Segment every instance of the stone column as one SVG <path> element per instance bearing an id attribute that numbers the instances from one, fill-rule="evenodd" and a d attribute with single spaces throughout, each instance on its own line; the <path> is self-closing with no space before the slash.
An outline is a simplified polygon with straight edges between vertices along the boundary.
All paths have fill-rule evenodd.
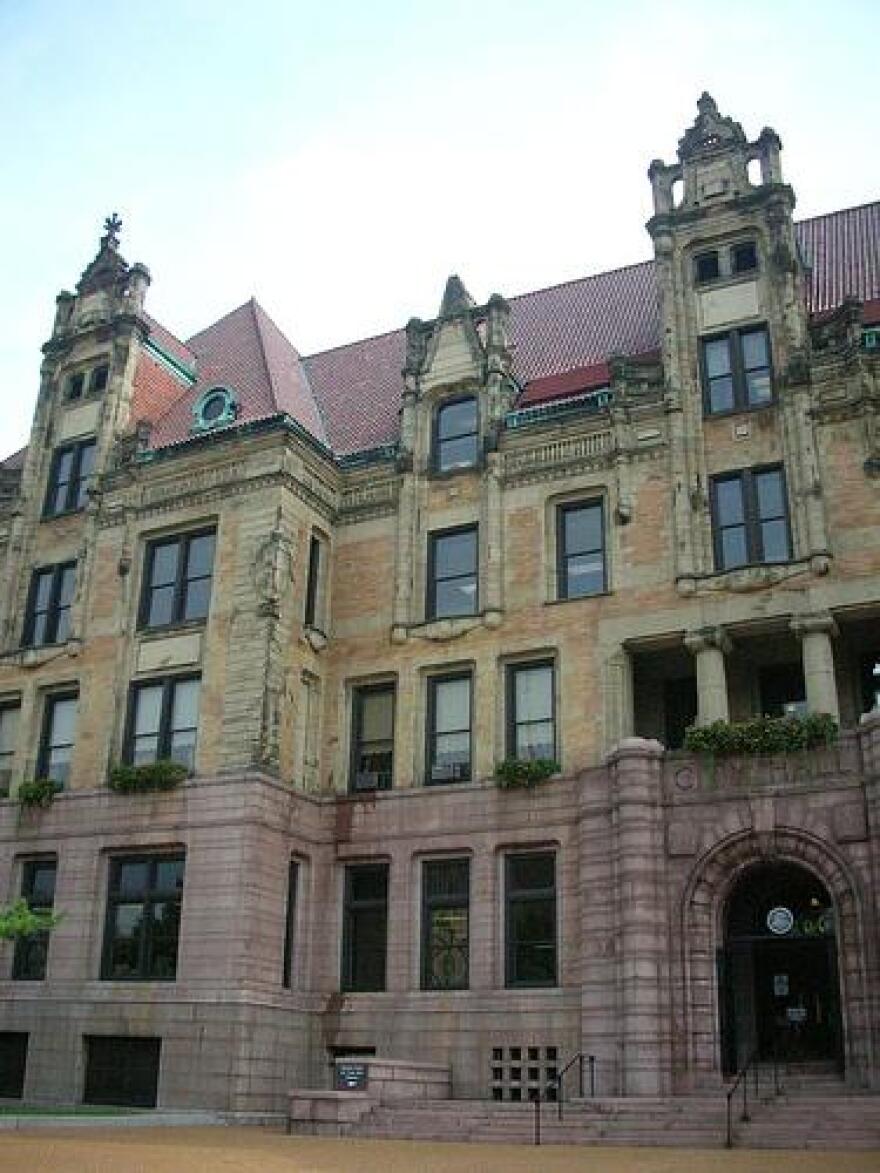
<path id="1" fill-rule="evenodd" d="M 668 931 L 665 893 L 662 790 L 662 747 L 659 742 L 630 737 L 622 742 L 608 758 L 611 781 L 616 916 L 616 981 L 619 1012 L 620 1090 L 623 1095 L 667 1095 L 671 1073 L 670 1050 L 671 1017 L 667 951 Z"/>
<path id="2" fill-rule="evenodd" d="M 825 611 L 814 614 L 794 617 L 791 624 L 792 630 L 801 639 L 804 677 L 808 710 L 812 713 L 827 713 L 839 721 L 839 708 L 834 666 L 832 638 L 837 634 L 836 625 L 831 615 Z"/>
<path id="3" fill-rule="evenodd" d="M 707 726 L 717 720 L 729 721 L 729 708 L 725 664 L 725 656 L 730 650 L 730 640 L 721 627 L 706 627 L 686 634 L 684 642 L 688 650 L 694 655 L 697 679 L 698 703 L 697 726 Z"/>

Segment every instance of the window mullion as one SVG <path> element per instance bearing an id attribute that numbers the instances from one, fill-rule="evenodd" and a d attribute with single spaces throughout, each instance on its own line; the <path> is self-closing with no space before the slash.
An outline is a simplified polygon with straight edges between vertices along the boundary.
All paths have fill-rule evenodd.
<path id="1" fill-rule="evenodd" d="M 170 757 L 171 723 L 171 715 L 175 680 L 167 679 L 162 682 L 162 697 L 158 735 L 157 760 Z"/>
<path id="2" fill-rule="evenodd" d="M 735 409 L 743 410 L 748 406 L 746 392 L 746 383 L 743 358 L 741 331 L 735 330 L 730 333 L 729 347 L 731 359 L 731 368 L 733 376 L 734 396 L 734 405 Z"/>
<path id="3" fill-rule="evenodd" d="M 184 601 L 188 574 L 190 543 L 190 538 L 180 539 L 176 570 L 172 622 L 180 622 L 184 616 L 185 610 Z"/>

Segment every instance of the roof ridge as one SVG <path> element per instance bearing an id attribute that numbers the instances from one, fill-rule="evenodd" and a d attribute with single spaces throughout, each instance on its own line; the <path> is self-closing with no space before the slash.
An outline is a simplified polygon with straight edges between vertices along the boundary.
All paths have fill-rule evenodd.
<path id="1" fill-rule="evenodd" d="M 191 345 L 194 340 L 213 330 L 220 324 L 248 307 L 255 300 L 252 295 L 249 299 L 223 314 L 217 319 L 193 334 L 189 338 L 185 340 L 185 345 L 191 349 Z"/>
<path id="2" fill-rule="evenodd" d="M 272 398 L 273 405 L 278 412 L 280 409 L 277 390 L 273 372 L 270 365 L 266 349 L 266 342 L 258 310 L 265 314 L 265 312 L 259 304 L 253 294 L 246 304 L 250 309 L 259 343 L 260 352 Z"/>
<path id="3" fill-rule="evenodd" d="M 329 441 L 329 432 L 326 421 L 313 387 L 303 357 L 296 346 L 263 306 L 252 294 L 250 302 L 263 360 L 276 410 L 282 410 L 278 395 L 273 371 L 268 357 L 266 341 L 261 315 L 273 327 L 290 348 L 298 364 L 308 394 L 323 431 L 323 437 L 314 437 L 321 442 Z"/>

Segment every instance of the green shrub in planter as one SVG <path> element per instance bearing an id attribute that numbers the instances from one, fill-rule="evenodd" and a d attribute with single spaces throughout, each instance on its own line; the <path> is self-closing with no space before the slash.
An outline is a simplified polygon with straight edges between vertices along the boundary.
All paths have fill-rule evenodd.
<path id="1" fill-rule="evenodd" d="M 21 808 L 32 809 L 36 808 L 45 809 L 51 805 L 56 794 L 62 790 L 62 786 L 52 779 L 44 778 L 28 782 L 22 782 L 17 791 L 16 796 Z"/>
<path id="2" fill-rule="evenodd" d="M 834 744 L 838 739 L 839 728 L 835 719 L 828 714 L 808 714 L 807 716 L 761 717 L 738 723 L 719 721 L 707 726 L 689 728 L 685 735 L 684 748 L 692 752 L 719 756 L 776 754 L 813 749 Z"/>
<path id="3" fill-rule="evenodd" d="M 160 760 L 155 762 L 133 765 L 117 764 L 111 768 L 108 784 L 111 790 L 121 793 L 137 793 L 170 790 L 177 786 L 189 776 L 189 771 L 186 766 L 171 760 Z"/>
<path id="4" fill-rule="evenodd" d="M 515 788 L 531 788 L 545 781 L 560 770 L 559 764 L 553 759 L 538 759 L 524 760 L 509 758 L 496 764 L 495 776 L 500 788 L 504 789 Z"/>

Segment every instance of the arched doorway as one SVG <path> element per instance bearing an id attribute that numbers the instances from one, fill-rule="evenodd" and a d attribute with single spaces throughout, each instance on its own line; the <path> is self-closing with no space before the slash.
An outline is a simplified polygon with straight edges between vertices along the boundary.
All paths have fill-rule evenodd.
<path id="1" fill-rule="evenodd" d="M 837 956 L 837 936 L 834 906 L 827 888 L 810 870 L 791 862 L 759 862 L 745 869 L 728 894 L 724 915 L 724 946 L 719 951 L 718 966 L 722 1064 L 726 1074 L 737 1070 L 755 1052 L 762 1061 L 777 1057 L 789 1062 L 842 1064 L 841 1000 Z"/>

